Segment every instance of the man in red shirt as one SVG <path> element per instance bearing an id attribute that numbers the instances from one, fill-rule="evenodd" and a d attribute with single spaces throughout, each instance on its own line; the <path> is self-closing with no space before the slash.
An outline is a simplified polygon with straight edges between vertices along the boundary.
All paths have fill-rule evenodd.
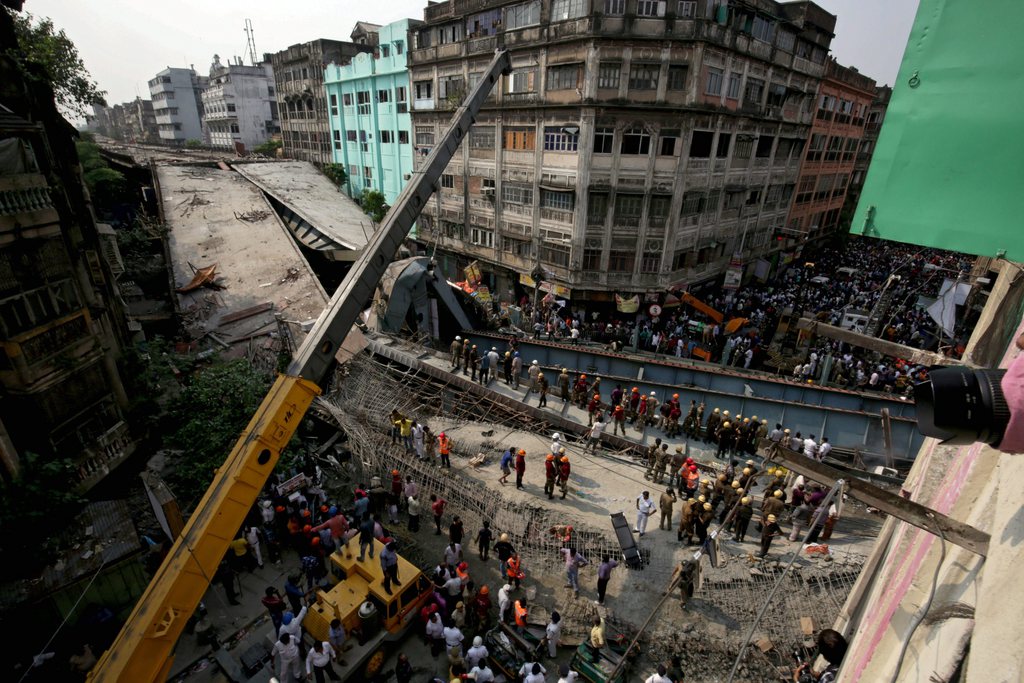
<path id="1" fill-rule="evenodd" d="M 431 505 L 431 509 L 433 513 L 435 525 L 435 535 L 441 535 L 441 521 L 447 503 L 444 499 L 439 497 L 435 494 L 431 494 L 430 497 Z"/>
<path id="2" fill-rule="evenodd" d="M 588 404 L 588 426 L 593 424 L 595 415 L 598 414 L 601 408 L 600 394 L 594 394 Z"/>
<path id="3" fill-rule="evenodd" d="M 516 489 L 524 489 L 522 482 L 526 467 L 525 460 L 525 450 L 520 449 L 517 454 L 515 459 L 516 481 Z"/>
<path id="4" fill-rule="evenodd" d="M 626 435 L 625 426 L 625 411 L 621 404 L 615 406 L 612 412 L 613 434 L 618 434 L 620 428 L 624 437 Z"/>

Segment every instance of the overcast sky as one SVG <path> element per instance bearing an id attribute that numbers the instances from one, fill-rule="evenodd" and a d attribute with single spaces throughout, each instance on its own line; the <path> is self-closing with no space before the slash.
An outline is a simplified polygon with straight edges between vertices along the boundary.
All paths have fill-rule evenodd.
<path id="1" fill-rule="evenodd" d="M 368 3 L 343 0 L 174 0 L 163 2 L 140 0 L 25 0 L 25 11 L 52 18 L 57 28 L 63 28 L 78 47 L 86 65 L 112 104 L 132 100 L 137 94 L 149 98 L 147 81 L 166 66 L 195 66 L 198 72 L 207 72 L 215 52 L 224 60 L 245 54 L 244 19 L 252 20 L 257 52 L 276 52 L 293 44 L 319 38 L 347 39 L 356 20 L 385 24 L 404 17 L 421 18 L 427 0 L 384 0 Z M 818 4 L 838 17 L 832 51 L 841 64 L 854 66 L 882 84 L 893 84 L 919 0 L 817 0 Z"/>

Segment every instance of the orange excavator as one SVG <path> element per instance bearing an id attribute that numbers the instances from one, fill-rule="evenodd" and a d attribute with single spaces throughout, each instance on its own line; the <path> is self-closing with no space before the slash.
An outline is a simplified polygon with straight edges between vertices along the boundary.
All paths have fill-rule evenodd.
<path id="1" fill-rule="evenodd" d="M 681 303 L 686 304 L 707 316 L 717 324 L 722 324 L 724 318 L 723 314 L 687 292 L 679 292 L 670 290 L 670 294 L 678 298 Z M 748 318 L 737 317 L 729 320 L 724 326 L 724 330 L 726 334 L 731 334 L 742 328 L 742 326 L 749 322 Z"/>

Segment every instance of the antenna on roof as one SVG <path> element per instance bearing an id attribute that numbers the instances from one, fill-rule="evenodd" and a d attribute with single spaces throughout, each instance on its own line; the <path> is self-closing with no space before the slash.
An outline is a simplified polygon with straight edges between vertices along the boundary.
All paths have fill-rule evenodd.
<path id="1" fill-rule="evenodd" d="M 254 39 L 254 31 L 251 20 L 247 18 L 245 21 L 245 25 L 244 30 L 247 36 L 247 55 L 254 67 L 257 63 L 257 54 Z"/>

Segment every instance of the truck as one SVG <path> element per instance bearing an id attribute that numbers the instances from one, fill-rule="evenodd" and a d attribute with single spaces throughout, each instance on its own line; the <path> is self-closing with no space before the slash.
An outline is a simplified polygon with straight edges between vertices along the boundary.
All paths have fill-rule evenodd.
<path id="1" fill-rule="evenodd" d="M 94 683 L 163 683 L 171 669 L 175 644 L 206 591 L 221 561 L 289 441 L 336 363 L 335 355 L 372 295 L 389 263 L 417 219 L 499 77 L 510 72 L 511 64 L 507 51 L 499 50 L 450 122 L 449 127 L 417 173 L 413 175 L 300 346 L 286 372 L 278 376 L 173 545 L 109 649 L 104 652 L 86 679 Z M 379 584 L 370 566 L 356 568 L 335 553 L 331 567 L 341 575 L 337 586 L 318 595 L 310 627 L 316 637 L 323 635 L 322 625 L 335 616 L 352 623 L 352 605 L 368 603 L 382 610 L 382 641 L 399 639 L 414 621 L 410 616 L 417 598 L 407 586 L 396 598 L 380 599 L 374 586 Z M 362 680 L 363 668 L 349 667 L 344 680 Z M 419 579 L 412 586 L 418 591 Z"/>

